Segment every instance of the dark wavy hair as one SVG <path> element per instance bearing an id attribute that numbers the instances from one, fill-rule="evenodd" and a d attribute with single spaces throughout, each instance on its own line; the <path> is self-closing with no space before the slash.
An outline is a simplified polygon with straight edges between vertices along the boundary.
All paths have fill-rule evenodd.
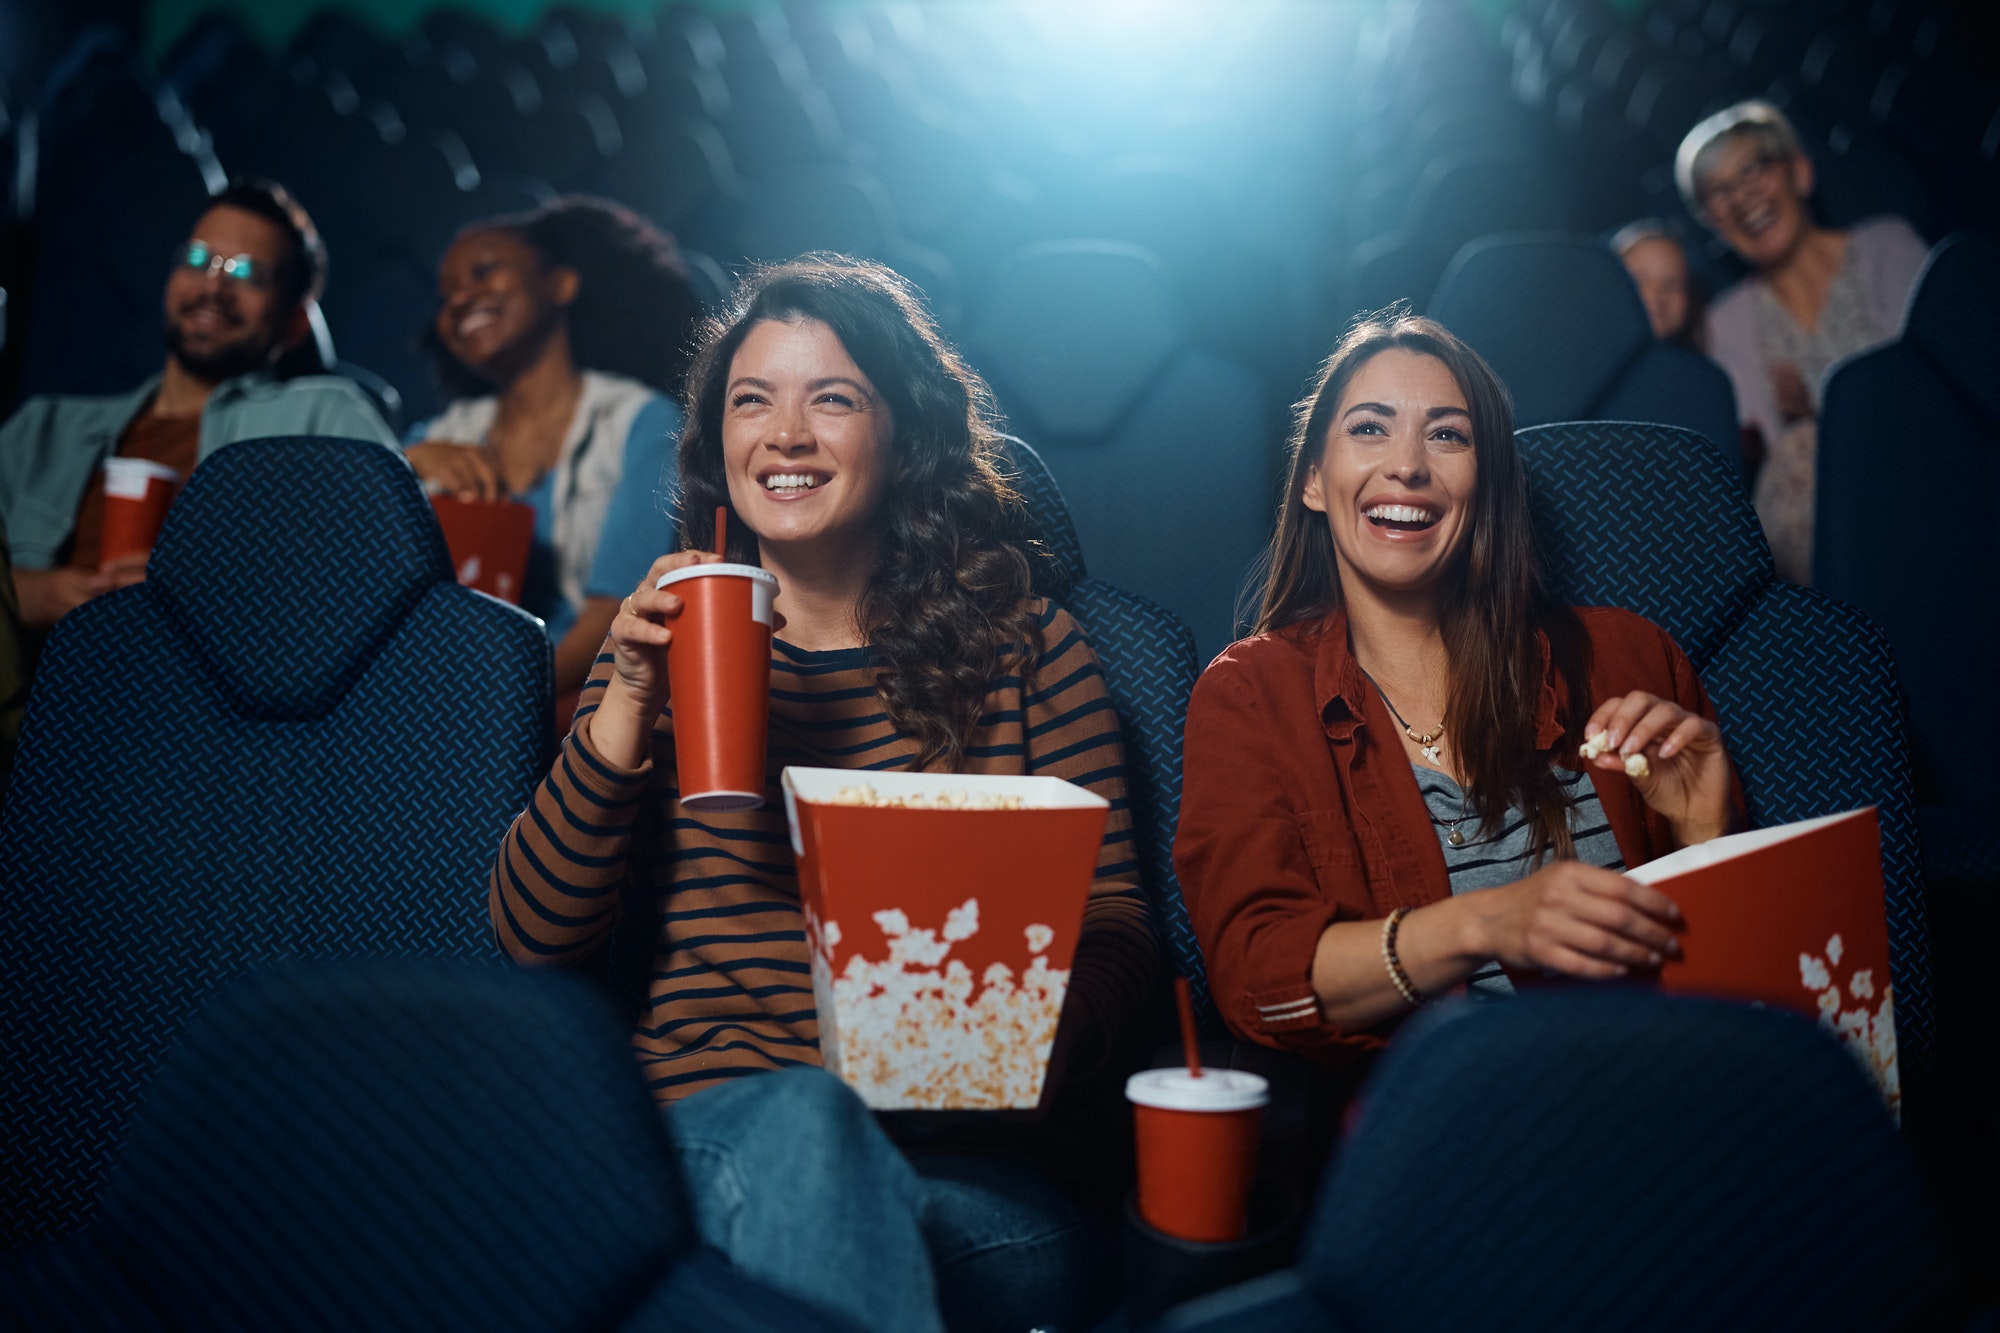
<path id="1" fill-rule="evenodd" d="M 1030 572 L 1024 503 L 1000 471 L 1000 438 L 990 390 L 944 340 L 914 287 L 881 264 L 817 252 L 789 262 L 756 268 L 739 283 L 727 313 L 707 323 L 689 375 L 689 408 L 679 447 L 683 546 L 711 548 L 716 507 L 730 505 L 722 452 L 722 422 L 733 357 L 751 330 L 765 321 L 816 321 L 829 327 L 887 405 L 894 425 L 892 474 L 882 503 L 880 559 L 858 604 L 859 629 L 884 663 L 875 684 L 893 725 L 919 744 L 916 768 L 958 768 L 992 682 L 1016 656 L 1024 676 L 1039 653 L 1037 622 L 1029 606 Z M 729 523 L 728 557 L 756 564 L 757 541 L 744 522 Z"/>
<path id="2" fill-rule="evenodd" d="M 537 252 L 548 267 L 568 267 L 579 275 L 578 294 L 567 312 L 572 357 L 578 367 L 627 376 L 671 396 L 679 396 L 684 387 L 695 329 L 703 315 L 702 303 L 674 240 L 622 204 L 585 196 L 566 196 L 525 214 L 492 218 L 468 224 L 458 236 L 497 231 L 512 235 Z M 492 391 L 492 385 L 447 352 L 431 320 L 420 338 L 446 399 L 480 396 Z"/>
<path id="3" fill-rule="evenodd" d="M 1450 663 L 1450 699 L 1447 716 L 1475 810 L 1488 834 L 1502 827 L 1511 807 L 1527 814 L 1535 856 L 1574 856 L 1562 787 L 1536 745 L 1538 705 L 1547 671 L 1569 687 L 1561 722 L 1570 741 L 1580 741 L 1589 716 L 1589 642 L 1575 612 L 1546 588 L 1531 526 L 1526 472 L 1515 442 L 1511 399 L 1503 382 L 1474 350 L 1436 322 L 1393 307 L 1357 320 L 1322 364 L 1306 396 L 1295 406 L 1288 476 L 1276 532 L 1263 560 L 1265 572 L 1255 628 L 1260 635 L 1316 623 L 1341 605 L 1340 581 L 1328 518 L 1303 505 L 1304 482 L 1323 456 L 1343 392 L 1360 368 L 1380 352 L 1396 348 L 1434 357 L 1449 369 L 1468 402 L 1477 471 L 1470 524 L 1445 578 L 1440 624 Z"/>

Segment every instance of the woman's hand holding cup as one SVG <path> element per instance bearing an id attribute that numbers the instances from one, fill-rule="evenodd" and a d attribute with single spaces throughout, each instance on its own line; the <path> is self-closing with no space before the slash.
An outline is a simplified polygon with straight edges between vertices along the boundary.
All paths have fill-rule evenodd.
<path id="1" fill-rule="evenodd" d="M 669 688 L 667 654 L 673 635 L 672 625 L 683 609 L 683 600 L 670 589 L 656 588 L 659 579 L 671 572 L 698 564 L 723 562 L 720 557 L 706 551 L 683 551 L 656 559 L 633 593 L 624 600 L 608 631 L 614 666 L 603 697 L 591 721 L 592 740 L 605 759 L 624 768 L 637 768 L 647 757 L 653 723 L 667 703 Z"/>
<path id="2" fill-rule="evenodd" d="M 1716 723 L 1642 690 L 1601 702 L 1585 726 L 1587 742 L 1603 751 L 1585 758 L 1597 768 L 1624 770 L 1646 803 L 1667 820 L 1681 846 L 1710 840 L 1726 832 L 1730 821 L 1730 764 Z M 1631 763 L 1632 756 L 1643 756 L 1643 763 Z"/>

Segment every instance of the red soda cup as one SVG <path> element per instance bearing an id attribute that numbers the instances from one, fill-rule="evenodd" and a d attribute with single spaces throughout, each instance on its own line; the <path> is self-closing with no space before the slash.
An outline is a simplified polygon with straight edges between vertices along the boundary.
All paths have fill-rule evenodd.
<path id="1" fill-rule="evenodd" d="M 105 506 L 100 546 L 101 564 L 135 555 L 149 555 L 180 486 L 181 476 L 177 470 L 149 460 L 112 457 L 104 463 Z"/>
<path id="2" fill-rule="evenodd" d="M 668 654 L 669 689 L 681 803 L 696 810 L 732 810 L 759 807 L 765 799 L 770 657 L 777 578 L 761 568 L 743 564 L 715 563 L 689 566 L 661 576 L 655 587 L 672 589 L 685 605 L 673 624 Z"/>
<path id="3" fill-rule="evenodd" d="M 1125 1093 L 1134 1106 L 1137 1145 L 1138 1209 L 1142 1220 L 1159 1232 L 1193 1242 L 1224 1243 L 1242 1240 L 1247 1228 L 1249 1195 L 1255 1177 L 1260 1113 L 1269 1100 L 1266 1079 L 1241 1070 L 1209 1069 L 1196 1076 L 1184 1067 L 1145 1070 L 1129 1077 Z"/>

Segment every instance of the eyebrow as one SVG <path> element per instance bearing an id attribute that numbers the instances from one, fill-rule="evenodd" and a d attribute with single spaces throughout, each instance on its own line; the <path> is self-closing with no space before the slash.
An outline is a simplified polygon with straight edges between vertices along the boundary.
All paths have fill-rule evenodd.
<path id="1" fill-rule="evenodd" d="M 1357 412 L 1367 411 L 1391 417 L 1398 415 L 1395 408 L 1389 405 L 1377 402 L 1354 403 L 1343 415 L 1343 419 Z M 1426 420 L 1433 420 L 1451 416 L 1470 417 L 1469 409 L 1461 406 L 1433 406 L 1426 411 Z"/>
<path id="2" fill-rule="evenodd" d="M 865 385 L 847 376 L 832 376 L 812 379 L 805 386 L 809 393 L 833 385 L 846 385 L 871 402 L 875 401 L 875 394 Z M 741 385 L 767 390 L 775 388 L 770 382 L 754 376 L 740 376 L 730 381 L 728 388 L 733 390 Z"/>

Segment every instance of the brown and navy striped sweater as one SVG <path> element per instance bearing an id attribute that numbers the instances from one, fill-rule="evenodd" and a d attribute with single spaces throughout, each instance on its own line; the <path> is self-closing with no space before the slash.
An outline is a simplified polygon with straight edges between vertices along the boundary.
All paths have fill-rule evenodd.
<path id="1" fill-rule="evenodd" d="M 892 727 L 874 685 L 880 665 L 871 648 L 808 653 L 777 641 L 773 647 L 766 805 L 759 810 L 727 813 L 687 811 L 678 803 L 670 707 L 655 726 L 651 761 L 631 771 L 611 766 L 591 745 L 589 719 L 611 673 L 611 655 L 603 653 L 583 691 L 574 726 L 549 776 L 507 834 L 489 882 L 489 909 L 500 943 L 516 962 L 533 965 L 577 963 L 605 946 L 628 873 L 649 889 L 658 922 L 647 1004 L 632 1038 L 643 1074 L 658 1099 L 669 1102 L 737 1076 L 819 1060 L 818 1033 L 796 876 L 777 776 L 787 764 L 899 771 L 911 767 L 917 745 Z M 1110 801 L 1111 810 L 1077 953 L 1063 1021 L 1069 1079 L 1104 1074 L 1145 1020 L 1158 959 L 1138 875 L 1120 732 L 1096 658 L 1068 613 L 1038 598 L 1041 647 L 1025 682 L 1015 653 L 991 687 L 980 722 L 965 750 L 966 773 L 1053 775 L 1089 788 Z"/>

